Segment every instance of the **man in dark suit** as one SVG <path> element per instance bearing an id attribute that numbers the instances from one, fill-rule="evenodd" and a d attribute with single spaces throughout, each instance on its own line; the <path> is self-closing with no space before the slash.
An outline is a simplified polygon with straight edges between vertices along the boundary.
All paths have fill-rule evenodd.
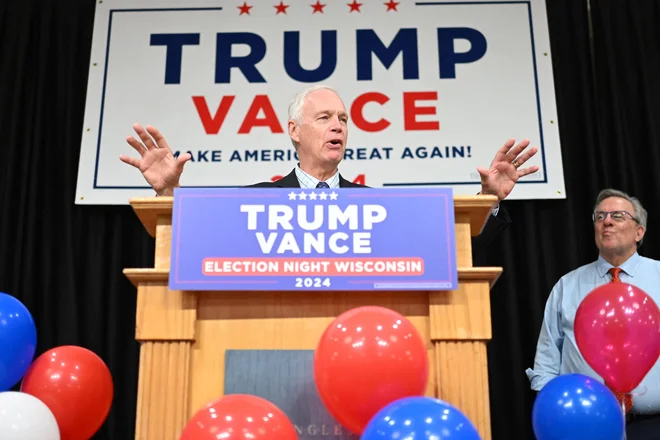
<path id="1" fill-rule="evenodd" d="M 296 95 L 289 106 L 288 132 L 299 158 L 299 162 L 290 174 L 277 181 L 257 183 L 249 187 L 320 188 L 367 187 L 352 183 L 342 177 L 337 167 L 343 158 L 348 135 L 348 113 L 339 95 L 331 87 L 320 85 L 307 88 Z M 140 170 L 145 179 L 160 196 L 171 196 L 175 188 L 179 186 L 179 180 L 186 162 L 192 158 L 188 153 L 175 158 L 164 137 L 156 128 L 148 126 L 144 129 L 136 123 L 133 127 L 142 142 L 129 135 L 126 140 L 140 155 L 140 159 L 121 155 L 120 160 Z M 524 151 L 529 144 L 527 140 L 516 145 L 514 140 L 510 139 L 498 151 L 489 168 L 478 167 L 482 186 L 481 194 L 497 195 L 499 202 L 507 197 L 520 177 L 537 171 L 539 167 L 518 168 L 538 152 L 536 147 Z M 506 212 L 498 203 L 480 235 L 473 240 L 473 249 L 477 252 L 481 250 L 511 222 Z"/>

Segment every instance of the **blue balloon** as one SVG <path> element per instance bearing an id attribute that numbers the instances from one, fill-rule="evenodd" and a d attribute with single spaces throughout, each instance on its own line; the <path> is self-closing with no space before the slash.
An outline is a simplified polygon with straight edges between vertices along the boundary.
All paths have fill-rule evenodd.
<path id="1" fill-rule="evenodd" d="M 36 349 L 37 337 L 35 323 L 28 309 L 18 300 L 13 296 L 0 292 L 0 391 L 8 391 L 21 380 L 32 363 Z"/>
<path id="2" fill-rule="evenodd" d="M 588 376 L 580 374 L 567 374 L 558 376 L 547 383 L 537 395 L 533 408 L 532 415 L 533 427 L 537 440 L 581 440 L 588 439 L 611 440 L 623 440 L 625 425 L 625 419 L 622 408 L 613 393 L 604 385 L 598 381 Z"/>
<path id="3" fill-rule="evenodd" d="M 477 430 L 470 420 L 455 407 L 441 400 L 428 397 L 415 396 L 403 398 L 393 402 L 382 409 L 371 419 L 362 433 L 361 440 L 381 440 L 386 439 L 399 440 L 412 439 L 419 440 L 426 439 L 481 440 Z"/>

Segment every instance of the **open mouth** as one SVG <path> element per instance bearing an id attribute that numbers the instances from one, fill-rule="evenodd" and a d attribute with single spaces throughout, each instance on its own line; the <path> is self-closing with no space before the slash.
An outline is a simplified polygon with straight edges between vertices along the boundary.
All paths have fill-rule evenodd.
<path id="1" fill-rule="evenodd" d="M 340 148 L 342 145 L 342 141 L 339 139 L 333 139 L 326 143 L 332 148 Z"/>

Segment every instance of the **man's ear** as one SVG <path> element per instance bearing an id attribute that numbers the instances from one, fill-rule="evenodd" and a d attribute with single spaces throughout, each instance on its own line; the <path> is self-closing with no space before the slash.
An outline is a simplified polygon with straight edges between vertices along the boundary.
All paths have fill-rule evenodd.
<path id="1" fill-rule="evenodd" d="M 638 244 L 643 238 L 645 234 L 645 229 L 643 226 L 639 225 L 638 224 L 636 231 L 636 240 Z"/>
<path id="2" fill-rule="evenodd" d="M 293 141 L 297 142 L 295 143 L 300 143 L 299 134 L 300 126 L 294 121 L 289 119 L 288 124 L 288 129 L 289 135 Z"/>

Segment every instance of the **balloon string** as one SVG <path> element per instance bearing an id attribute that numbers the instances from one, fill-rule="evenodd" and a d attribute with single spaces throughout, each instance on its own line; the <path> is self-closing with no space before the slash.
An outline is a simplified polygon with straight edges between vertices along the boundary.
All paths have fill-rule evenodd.
<path id="1" fill-rule="evenodd" d="M 633 398 L 636 397 L 642 396 L 646 394 L 648 390 L 646 386 L 643 386 L 641 390 L 636 392 L 625 393 L 617 391 L 615 391 L 610 388 L 617 400 L 622 406 L 623 412 L 624 410 L 624 415 L 628 413 L 632 408 L 633 406 Z"/>
<path id="2" fill-rule="evenodd" d="M 642 387 L 643 391 L 637 392 L 632 392 L 628 394 L 633 397 L 637 397 L 645 395 L 647 393 L 648 389 L 646 386 L 644 386 Z"/>
<path id="3" fill-rule="evenodd" d="M 627 412 L 626 410 L 625 399 L 623 399 L 621 404 L 622 406 L 622 410 L 624 418 L 624 425 L 623 436 L 622 440 L 627 440 L 627 435 L 626 428 L 627 422 L 626 418 Z"/>
<path id="4" fill-rule="evenodd" d="M 632 397 L 642 396 L 646 394 L 648 390 L 647 386 L 643 386 L 641 391 L 633 393 L 634 392 L 628 393 L 614 392 L 617 399 L 621 404 L 622 412 L 624 416 L 624 431 L 622 440 L 627 440 L 627 434 L 625 428 L 627 424 L 627 413 L 632 407 Z M 628 400 L 631 404 L 630 408 L 626 408 L 626 403 Z M 628 399 L 625 398 L 628 397 Z"/>
<path id="5" fill-rule="evenodd" d="M 623 436 L 622 440 L 627 440 L 627 433 L 626 429 L 627 421 L 625 415 L 626 415 L 625 404 L 626 403 L 622 404 L 622 408 L 624 416 Z"/>

